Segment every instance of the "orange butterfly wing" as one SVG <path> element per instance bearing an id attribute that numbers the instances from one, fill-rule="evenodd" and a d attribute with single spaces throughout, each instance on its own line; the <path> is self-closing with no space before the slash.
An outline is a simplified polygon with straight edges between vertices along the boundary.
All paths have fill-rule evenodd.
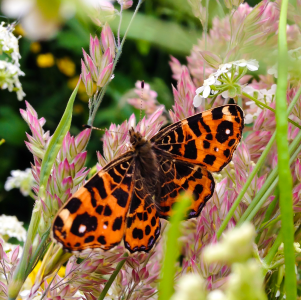
<path id="1" fill-rule="evenodd" d="M 127 249 L 131 252 L 139 251 L 143 251 L 147 252 L 152 249 L 154 245 L 160 234 L 160 230 L 161 226 L 157 210 L 153 201 L 150 194 L 145 194 L 145 191 L 143 187 L 142 180 L 137 179 L 135 185 L 134 191 L 129 212 L 127 219 L 127 227 L 125 233 L 124 240 L 124 244 Z"/>
<path id="2" fill-rule="evenodd" d="M 109 164 L 102 170 L 96 174 L 82 187 L 77 191 L 59 211 L 53 222 L 52 233 L 54 238 L 63 245 L 63 249 L 74 251 L 81 251 L 85 249 L 96 248 L 100 248 L 104 250 L 109 250 L 120 243 L 124 234 L 126 223 L 126 217 L 130 206 L 130 202 L 134 184 L 133 176 L 134 174 L 134 161 L 132 158 L 132 153 L 129 152 Z"/>
<path id="3" fill-rule="evenodd" d="M 217 107 L 195 115 L 171 125 L 165 128 L 150 140 L 155 143 L 155 147 L 172 155 L 175 159 L 199 165 L 212 172 L 219 172 L 231 161 L 233 153 L 240 141 L 244 124 L 244 118 L 242 109 L 236 105 L 224 105 L 226 106 Z"/>
<path id="4" fill-rule="evenodd" d="M 159 208 L 158 210 L 160 218 L 168 218 L 172 213 L 172 208 L 174 203 L 175 203 L 180 192 L 186 191 L 190 192 L 193 200 L 191 206 L 187 209 L 186 219 L 197 217 L 206 203 L 212 196 L 214 192 L 215 183 L 211 173 L 199 166 L 164 157 L 160 157 L 160 165 L 162 177 L 164 176 L 165 180 L 161 182 L 161 198 L 157 201 Z"/>

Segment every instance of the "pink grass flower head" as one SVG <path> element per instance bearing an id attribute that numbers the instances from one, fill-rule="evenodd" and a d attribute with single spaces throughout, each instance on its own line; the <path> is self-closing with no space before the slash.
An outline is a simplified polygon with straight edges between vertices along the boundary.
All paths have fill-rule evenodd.
<path id="1" fill-rule="evenodd" d="M 129 8 L 132 7 L 133 3 L 133 1 L 131 0 L 118 0 L 118 2 L 121 6 L 122 4 L 122 9 L 124 9 L 124 10 Z"/>
<path id="2" fill-rule="evenodd" d="M 194 115 L 195 111 L 193 105 L 193 100 L 195 96 L 195 87 L 192 81 L 187 67 L 183 66 L 180 79 L 177 83 L 177 89 L 173 86 L 173 91 L 175 104 L 173 105 L 173 109 L 169 113 L 171 118 L 173 122 L 176 122 L 183 119 L 188 117 Z"/>
<path id="3" fill-rule="evenodd" d="M 133 128 L 141 133 L 145 137 L 149 139 L 157 133 L 161 127 L 163 123 L 160 119 L 163 112 L 164 107 L 162 106 L 147 118 L 145 116 L 136 126 L 136 119 L 134 114 L 132 114 L 129 120 L 124 121 L 121 125 L 111 124 L 109 128 L 105 133 L 103 137 L 103 155 L 97 152 L 98 162 L 97 169 L 100 170 L 108 163 L 128 150 L 130 146 L 129 131 L 132 127 Z"/>
<path id="4" fill-rule="evenodd" d="M 91 97 L 93 93 L 93 84 L 95 84 L 100 88 L 104 86 L 110 80 L 112 75 L 113 61 L 115 57 L 116 48 L 114 36 L 110 27 L 106 22 L 102 30 L 100 40 L 96 35 L 94 38 L 90 35 L 90 44 L 89 49 L 90 55 L 87 54 L 83 48 L 84 63 L 82 60 L 82 79 L 85 85 L 88 96 Z"/>
<path id="5" fill-rule="evenodd" d="M 142 81 L 137 81 L 135 85 L 136 89 L 134 91 L 137 96 L 137 98 L 130 98 L 127 100 L 129 104 L 140 110 L 140 109 L 144 110 L 147 117 L 148 117 L 160 108 L 163 107 L 164 110 L 164 105 L 159 104 L 157 100 L 157 96 L 158 96 L 157 92 L 153 90 L 151 90 L 150 85 L 144 82 L 144 86 L 145 87 L 141 88 Z M 166 121 L 165 117 L 162 116 L 162 121 Z"/>
<path id="6" fill-rule="evenodd" d="M 52 217 L 62 205 L 78 188 L 83 182 L 89 171 L 84 166 L 87 154 L 85 148 L 89 138 L 91 130 L 89 129 L 84 129 L 78 136 L 74 137 L 68 132 L 63 140 L 62 147 L 59 152 L 48 181 L 45 200 L 40 199 L 41 201 L 43 212 L 42 221 L 44 224 L 41 228 L 41 230 L 50 222 Z M 26 104 L 27 110 L 19 110 L 23 118 L 28 124 L 31 130 L 32 135 L 27 134 L 28 139 L 25 143 L 27 147 L 34 157 L 34 164 L 32 164 L 32 172 L 34 179 L 34 184 L 33 189 L 36 198 L 39 192 L 40 174 L 41 165 L 47 148 L 51 139 L 50 133 L 44 131 L 43 126 L 47 120 L 43 118 L 38 119 L 38 115 L 31 105 L 27 101 Z"/>

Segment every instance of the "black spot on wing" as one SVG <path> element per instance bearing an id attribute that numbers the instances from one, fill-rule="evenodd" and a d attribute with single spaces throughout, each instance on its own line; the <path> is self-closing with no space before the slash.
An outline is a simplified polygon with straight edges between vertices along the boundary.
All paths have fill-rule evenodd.
<path id="1" fill-rule="evenodd" d="M 107 193 L 106 192 L 104 183 L 103 178 L 97 174 L 89 180 L 85 185 L 85 187 L 90 191 L 94 189 L 92 188 L 96 188 L 101 198 L 104 199 L 107 197 Z"/>
<path id="2" fill-rule="evenodd" d="M 75 235 L 81 237 L 85 235 L 87 233 L 85 232 L 95 231 L 95 230 L 97 227 L 97 219 L 95 216 L 91 216 L 87 213 L 83 213 L 85 214 L 77 215 L 72 224 L 71 230 L 69 231 Z M 86 228 L 87 229 L 83 232 L 79 232 L 79 229 L 81 225 L 85 226 Z"/>
<path id="3" fill-rule="evenodd" d="M 148 224 L 145 228 L 145 234 L 148 235 L 149 235 L 151 231 L 151 228 Z"/>
<path id="4" fill-rule="evenodd" d="M 222 106 L 223 107 L 218 107 L 213 109 L 212 112 L 212 119 L 214 120 L 218 120 L 223 118 L 224 114 L 222 111 L 224 107 Z"/>
<path id="5" fill-rule="evenodd" d="M 95 237 L 93 236 L 89 236 L 83 241 L 86 243 L 88 243 L 94 241 Z"/>
<path id="6" fill-rule="evenodd" d="M 196 159 L 197 157 L 197 149 L 195 143 L 195 141 L 193 140 L 186 143 L 188 144 L 185 144 L 185 148 L 184 157 L 187 158 L 192 159 Z"/>
<path id="7" fill-rule="evenodd" d="M 71 214 L 76 213 L 80 206 L 81 206 L 82 202 L 81 200 L 75 197 L 73 198 L 71 198 L 67 204 L 66 203 L 65 209 L 68 209 Z"/>
<path id="8" fill-rule="evenodd" d="M 179 129 L 178 127 L 175 131 L 177 134 L 178 135 L 177 140 L 178 143 L 182 143 L 184 141 L 184 137 L 183 132 L 181 126 Z"/>
<path id="9" fill-rule="evenodd" d="M 140 212 L 136 214 L 139 220 L 142 221 L 143 219 L 143 214 Z"/>
<path id="10" fill-rule="evenodd" d="M 147 212 L 144 212 L 143 216 L 143 220 L 146 221 L 148 220 L 148 216 Z"/>
<path id="11" fill-rule="evenodd" d="M 229 137 L 233 135 L 233 123 L 229 121 L 225 120 L 220 123 L 217 128 L 216 138 L 218 142 L 223 143 L 227 141 Z M 227 135 L 226 131 L 228 131 L 229 129 L 229 133 Z"/>
<path id="12" fill-rule="evenodd" d="M 233 105 L 229 105 L 228 107 L 229 111 L 232 116 L 238 116 L 237 109 L 236 110 L 237 106 Z"/>
<path id="13" fill-rule="evenodd" d="M 104 211 L 104 216 L 110 216 L 112 213 L 112 211 L 109 205 L 106 205 Z"/>
<path id="14" fill-rule="evenodd" d="M 97 240 L 99 243 L 103 245 L 107 243 L 106 242 L 105 237 L 101 235 L 102 236 L 99 236 Z"/>
<path id="15" fill-rule="evenodd" d="M 177 178 L 180 178 L 188 176 L 191 172 L 191 169 L 184 164 L 177 162 L 175 165 L 176 172 L 177 174 Z"/>
<path id="16" fill-rule="evenodd" d="M 98 205 L 96 209 L 96 211 L 100 216 L 103 210 L 103 207 L 105 206 L 99 205 Z"/>
<path id="17" fill-rule="evenodd" d="M 199 119 L 202 125 L 206 131 L 206 132 L 210 133 L 211 131 L 210 126 L 208 126 L 204 121 L 202 116 L 200 119 Z"/>
<path id="18" fill-rule="evenodd" d="M 236 140 L 235 139 L 231 139 L 228 144 L 229 147 L 231 147 L 235 144 Z"/>
<path id="19" fill-rule="evenodd" d="M 203 142 L 203 148 L 205 149 L 209 149 L 210 147 L 210 142 L 209 142 L 205 140 Z"/>
<path id="20" fill-rule="evenodd" d="M 195 135 L 199 137 L 202 134 L 199 128 L 198 120 L 200 119 L 199 115 L 194 115 L 196 116 L 193 116 L 187 119 L 188 125 L 192 131 L 193 131 Z"/>
<path id="21" fill-rule="evenodd" d="M 128 197 L 129 196 L 127 192 L 125 192 L 122 188 L 118 188 L 117 190 L 116 188 L 112 194 L 117 200 L 117 204 L 122 207 L 126 207 L 127 203 Z"/>
<path id="22" fill-rule="evenodd" d="M 61 229 L 64 225 L 64 223 L 60 216 L 58 215 L 55 220 L 54 225 L 55 228 L 57 229 Z"/>
<path id="23" fill-rule="evenodd" d="M 155 217 L 152 217 L 151 221 L 151 225 L 154 226 L 156 225 L 156 221 Z"/>
<path id="24" fill-rule="evenodd" d="M 228 158 L 230 154 L 230 151 L 231 150 L 227 149 L 223 152 L 225 156 L 226 157 Z"/>
<path id="25" fill-rule="evenodd" d="M 123 219 L 121 215 L 120 217 L 118 217 L 115 219 L 112 227 L 113 231 L 120 230 L 121 228 Z"/>
<path id="26" fill-rule="evenodd" d="M 132 233 L 133 238 L 135 239 L 139 239 L 139 240 L 143 239 L 143 231 L 141 229 L 135 228 L 134 229 Z"/>
<path id="27" fill-rule="evenodd" d="M 213 135 L 210 133 L 211 134 L 207 134 L 206 137 L 207 140 L 213 140 Z"/>
<path id="28" fill-rule="evenodd" d="M 131 205 L 130 209 L 130 213 L 131 213 L 135 212 L 140 205 L 141 205 L 141 201 L 136 195 L 136 193 L 134 193 L 132 197 Z"/>
<path id="29" fill-rule="evenodd" d="M 118 183 L 116 184 L 120 183 L 123 177 L 115 172 L 114 168 L 113 168 L 109 170 L 108 169 L 108 174 L 111 176 L 115 183 Z"/>
<path id="30" fill-rule="evenodd" d="M 78 241 L 74 246 L 75 247 L 79 247 L 81 245 Z"/>
<path id="31" fill-rule="evenodd" d="M 203 161 L 203 162 L 212 166 L 215 160 L 216 160 L 216 156 L 215 155 L 211 155 L 207 154 Z"/>
<path id="32" fill-rule="evenodd" d="M 203 185 L 199 184 L 197 184 L 194 189 L 193 194 L 194 199 L 197 200 L 203 191 Z"/>

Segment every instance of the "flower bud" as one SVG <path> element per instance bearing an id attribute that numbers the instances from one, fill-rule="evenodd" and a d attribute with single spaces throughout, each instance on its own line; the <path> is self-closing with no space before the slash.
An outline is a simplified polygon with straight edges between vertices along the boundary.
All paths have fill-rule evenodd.
<path id="1" fill-rule="evenodd" d="M 208 262 L 219 262 L 230 263 L 235 262 L 244 261 L 250 257 L 252 253 L 253 249 L 253 243 L 255 236 L 255 229 L 253 225 L 249 223 L 245 223 L 241 226 L 233 229 L 225 233 L 222 239 L 222 241 L 216 244 L 208 245 L 204 250 L 204 259 Z"/>
<path id="2" fill-rule="evenodd" d="M 94 39 L 92 38 L 94 37 L 90 36 L 90 55 L 92 58 L 94 62 L 97 67 L 100 67 L 101 63 L 102 53 L 102 49 L 101 49 L 99 40 L 96 35 Z"/>
<path id="3" fill-rule="evenodd" d="M 113 59 L 115 56 L 115 43 L 114 36 L 110 27 L 107 23 L 106 23 L 102 30 L 101 35 L 101 39 L 102 45 L 104 49 L 105 50 L 110 49 L 110 53 Z"/>
<path id="4" fill-rule="evenodd" d="M 112 69 L 113 67 L 113 63 L 110 64 L 103 69 L 100 74 L 97 81 L 97 86 L 102 87 L 108 82 L 111 76 Z"/>

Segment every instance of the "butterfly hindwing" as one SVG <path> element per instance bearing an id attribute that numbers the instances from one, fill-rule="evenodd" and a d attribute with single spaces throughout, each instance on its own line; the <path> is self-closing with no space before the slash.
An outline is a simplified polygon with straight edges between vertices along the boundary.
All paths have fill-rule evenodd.
<path id="1" fill-rule="evenodd" d="M 160 178 L 164 178 L 161 182 L 161 198 L 158 202 L 158 210 L 160 218 L 168 218 L 172 213 L 173 204 L 177 201 L 178 194 L 185 191 L 192 194 L 193 201 L 187 212 L 186 218 L 194 218 L 198 216 L 208 200 L 210 199 L 213 194 L 215 186 L 215 183 L 211 173 L 199 166 L 162 156 L 159 156 L 160 162 L 160 172 L 161 174 Z"/>
<path id="2" fill-rule="evenodd" d="M 124 156 L 106 166 L 105 168 L 96 174 L 82 187 L 77 191 L 59 211 L 54 220 L 52 231 L 54 238 L 62 244 L 64 249 L 75 251 L 79 251 L 92 248 L 100 248 L 104 250 L 108 250 L 120 243 L 124 234 L 127 214 L 129 207 L 134 184 L 134 161 L 131 155 L 124 155 Z"/>
<path id="3" fill-rule="evenodd" d="M 135 184 L 134 191 L 129 212 L 127 219 L 127 225 L 124 238 L 124 244 L 127 249 L 132 253 L 138 251 L 143 251 L 147 252 L 152 249 L 154 245 L 160 234 L 160 230 L 161 226 L 157 210 L 153 201 L 150 194 L 145 193 L 145 189 L 143 188 L 143 184 L 141 179 L 137 178 Z"/>
<path id="4" fill-rule="evenodd" d="M 168 152 L 176 159 L 199 165 L 212 172 L 219 172 L 231 161 L 233 153 L 240 141 L 244 124 L 244 120 L 243 113 L 240 107 L 236 105 L 227 105 L 218 107 L 212 109 L 195 115 L 166 127 L 155 136 L 151 140 L 159 150 Z"/>

